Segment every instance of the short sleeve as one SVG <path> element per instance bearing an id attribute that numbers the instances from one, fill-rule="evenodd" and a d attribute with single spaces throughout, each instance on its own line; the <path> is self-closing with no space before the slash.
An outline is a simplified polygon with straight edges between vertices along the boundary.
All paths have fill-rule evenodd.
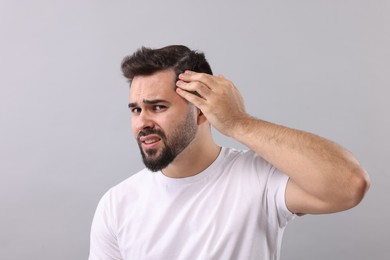
<path id="1" fill-rule="evenodd" d="M 261 157 L 253 151 L 249 150 L 245 154 L 246 159 L 245 162 L 247 168 L 252 172 L 254 172 L 257 177 L 259 185 L 259 189 L 262 194 L 262 206 L 269 220 L 281 228 L 285 227 L 289 221 L 293 219 L 296 216 L 288 210 L 285 198 L 287 185 L 289 180 L 289 177 Z"/>
<path id="2" fill-rule="evenodd" d="M 294 218 L 295 214 L 289 211 L 287 207 L 285 198 L 287 185 L 289 180 L 289 177 L 274 167 L 271 168 L 267 182 L 267 195 L 268 205 L 274 205 L 276 209 L 278 218 L 279 226 L 282 227 L 286 226 L 289 221 Z"/>
<path id="3" fill-rule="evenodd" d="M 116 236 L 113 230 L 113 221 L 112 216 L 110 210 L 110 194 L 108 191 L 102 198 L 99 203 L 96 210 L 92 223 L 90 238 L 90 247 L 89 260 L 122 260 Z"/>

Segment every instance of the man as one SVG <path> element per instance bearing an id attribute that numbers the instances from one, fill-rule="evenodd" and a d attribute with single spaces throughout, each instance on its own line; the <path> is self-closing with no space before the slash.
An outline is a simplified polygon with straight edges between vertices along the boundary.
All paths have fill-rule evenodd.
<path id="1" fill-rule="evenodd" d="M 252 118 L 245 111 L 243 100 L 233 83 L 221 76 L 214 76 L 203 54 L 191 50 L 184 46 L 175 45 L 157 49 L 142 48 L 123 60 L 122 71 L 131 82 L 129 107 L 132 115 L 132 129 L 137 140 L 146 168 L 109 190 L 102 198 L 97 208 L 92 226 L 91 237 L 90 260 L 99 259 L 197 259 L 201 260 L 210 259 L 279 259 L 282 235 L 286 225 L 295 215 L 331 213 L 346 210 L 358 204 L 362 199 L 369 186 L 369 177 L 351 154 L 336 144 L 315 135 Z M 235 139 L 248 147 L 249 151 L 240 151 L 219 146 L 212 140 L 211 125 L 223 134 Z"/>

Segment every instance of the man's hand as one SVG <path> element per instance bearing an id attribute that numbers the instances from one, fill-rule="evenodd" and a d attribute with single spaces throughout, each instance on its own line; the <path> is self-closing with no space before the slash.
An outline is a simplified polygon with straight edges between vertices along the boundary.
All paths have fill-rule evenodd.
<path id="1" fill-rule="evenodd" d="M 226 79 L 222 76 L 214 76 L 203 73 L 198 73 L 190 71 L 187 71 L 179 75 L 179 80 L 176 84 L 178 88 L 176 90 L 178 94 L 199 108 L 213 126 L 224 135 L 232 136 L 234 132 L 234 127 L 245 122 L 245 121 L 251 117 L 246 113 L 242 96 L 232 82 Z"/>

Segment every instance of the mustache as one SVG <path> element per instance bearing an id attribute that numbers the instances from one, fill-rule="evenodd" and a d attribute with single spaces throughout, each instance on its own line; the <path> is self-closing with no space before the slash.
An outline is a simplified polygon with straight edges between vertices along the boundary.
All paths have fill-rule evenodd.
<path id="1" fill-rule="evenodd" d="M 147 128 L 142 130 L 138 133 L 137 138 L 139 141 L 140 137 L 149 135 L 153 134 L 157 135 L 163 139 L 165 139 L 165 134 L 162 130 L 158 129 Z"/>

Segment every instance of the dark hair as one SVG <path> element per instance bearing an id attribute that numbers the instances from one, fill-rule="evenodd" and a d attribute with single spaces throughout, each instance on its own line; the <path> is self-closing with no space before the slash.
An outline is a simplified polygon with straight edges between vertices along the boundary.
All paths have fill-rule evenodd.
<path id="1" fill-rule="evenodd" d="M 186 70 L 205 73 L 213 75 L 209 64 L 206 59 L 204 53 L 191 50 L 187 47 L 182 45 L 171 45 L 158 49 L 154 49 L 143 47 L 139 49 L 131 55 L 124 58 L 122 62 L 121 67 L 124 76 L 131 81 L 135 76 L 142 75 L 150 75 L 158 71 L 172 68 L 175 72 L 177 76 Z"/>

